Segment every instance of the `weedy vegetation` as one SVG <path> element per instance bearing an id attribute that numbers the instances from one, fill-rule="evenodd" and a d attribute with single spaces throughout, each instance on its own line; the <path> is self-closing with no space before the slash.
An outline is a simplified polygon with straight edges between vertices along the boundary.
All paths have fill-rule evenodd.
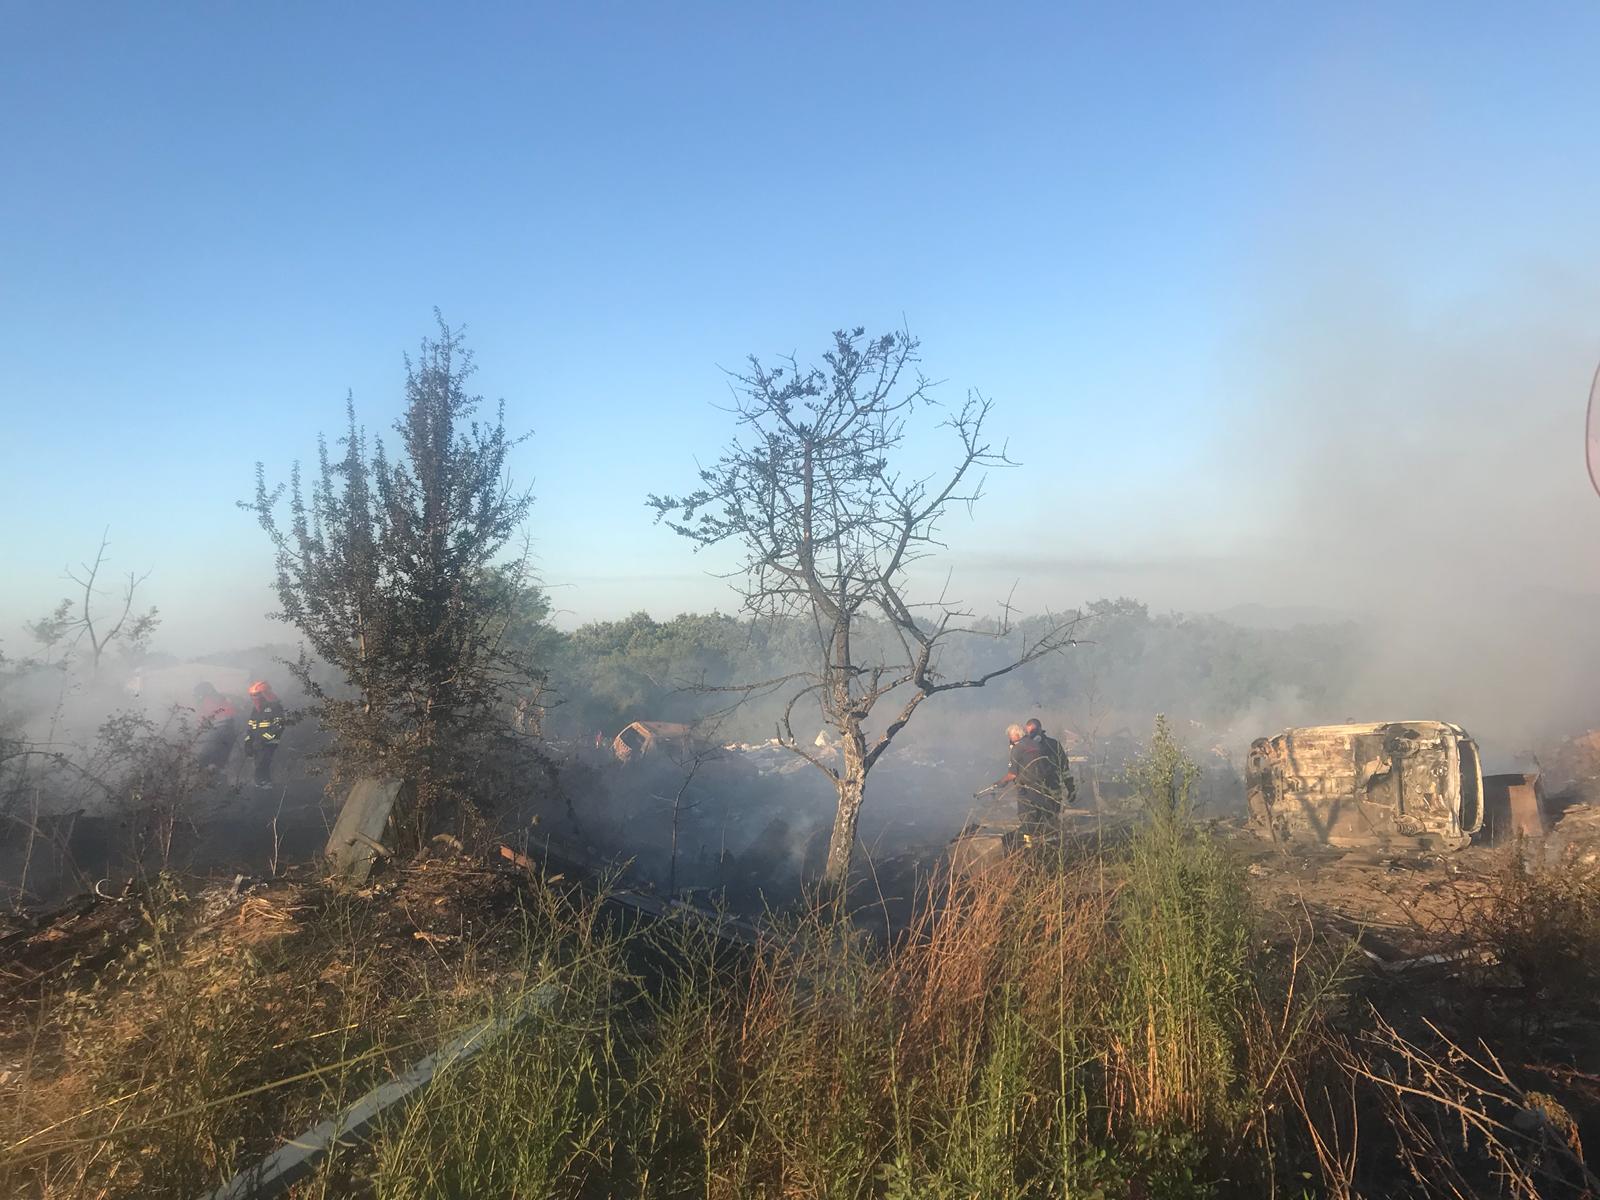
<path id="1" fill-rule="evenodd" d="M 1365 1008 L 1348 952 L 1302 927 L 1272 926 L 1251 900 L 1247 876 L 1225 842 L 1191 822 L 1192 767 L 1163 723 L 1133 776 L 1149 817 L 1127 841 L 1085 852 L 1005 859 L 972 876 L 931 879 L 914 924 L 888 946 L 871 941 L 823 906 L 771 920 L 756 947 L 725 944 L 704 923 L 621 924 L 600 898 L 479 867 L 467 857 L 421 858 L 361 894 L 290 881 L 244 899 L 186 895 L 159 873 L 125 901 L 98 965 L 65 961 L 8 1001 L 0 1190 L 33 1197 L 196 1196 L 487 1017 L 519 1011 L 513 1029 L 388 1113 L 364 1145 L 338 1150 L 294 1196 L 1125 1197 L 1593 1194 L 1581 1144 L 1581 1080 L 1530 1070 L 1440 1027 L 1404 1027 Z M 1595 895 L 1591 877 L 1518 872 L 1505 877 L 1519 904 L 1483 933 L 1512 970 L 1578 970 L 1572 947 Z M 1548 888 L 1588 887 L 1549 912 Z"/>

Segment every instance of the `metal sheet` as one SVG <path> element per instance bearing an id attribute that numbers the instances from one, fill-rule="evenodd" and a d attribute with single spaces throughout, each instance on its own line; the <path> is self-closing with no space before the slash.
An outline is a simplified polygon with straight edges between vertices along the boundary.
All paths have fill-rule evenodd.
<path id="1" fill-rule="evenodd" d="M 1484 780 L 1485 804 L 1490 839 L 1495 842 L 1509 841 L 1518 836 L 1537 839 L 1545 836 L 1548 831 L 1543 808 L 1541 783 L 1539 774 L 1512 773 L 1486 776 Z"/>

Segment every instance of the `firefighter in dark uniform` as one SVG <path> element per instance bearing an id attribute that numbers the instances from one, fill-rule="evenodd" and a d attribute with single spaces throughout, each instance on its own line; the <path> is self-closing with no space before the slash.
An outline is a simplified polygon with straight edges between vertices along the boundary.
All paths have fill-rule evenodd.
<path id="1" fill-rule="evenodd" d="M 1068 756 L 1060 742 L 1047 734 L 1038 718 L 1030 718 L 1024 725 L 1024 735 L 1038 745 L 1040 752 L 1055 767 L 1057 808 L 1074 806 L 1076 798 L 1075 780 L 1071 774 Z"/>
<path id="2" fill-rule="evenodd" d="M 252 701 L 252 710 L 247 720 L 247 731 L 245 737 L 248 752 L 254 760 L 254 785 L 260 789 L 271 785 L 271 762 L 284 728 L 285 718 L 283 706 L 266 682 L 258 680 L 248 688 Z"/>
<path id="3" fill-rule="evenodd" d="M 1060 764 L 1045 752 L 1039 741 L 1027 736 L 1023 726 L 1014 724 L 1007 729 L 1010 751 L 1007 773 L 998 783 L 1014 785 L 1016 791 L 1020 829 L 1025 846 L 1032 848 L 1054 840 L 1059 827 L 1060 807 Z"/>

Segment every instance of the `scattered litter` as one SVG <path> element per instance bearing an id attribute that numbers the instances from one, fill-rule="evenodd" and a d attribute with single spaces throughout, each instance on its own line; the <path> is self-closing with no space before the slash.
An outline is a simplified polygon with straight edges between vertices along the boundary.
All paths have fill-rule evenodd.
<path id="1" fill-rule="evenodd" d="M 1465 948 L 1449 952 L 1435 953 L 1399 960 L 1388 960 L 1358 941 L 1357 948 L 1385 974 L 1399 974 L 1422 967 L 1450 965 L 1469 963 L 1493 963 L 1497 959 L 1489 952 L 1482 949 Z"/>

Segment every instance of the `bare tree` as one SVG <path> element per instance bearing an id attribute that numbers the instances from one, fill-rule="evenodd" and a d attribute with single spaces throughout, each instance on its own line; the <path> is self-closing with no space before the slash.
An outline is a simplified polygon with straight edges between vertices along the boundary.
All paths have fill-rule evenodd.
<path id="1" fill-rule="evenodd" d="M 160 621 L 155 606 L 139 613 L 134 612 L 135 595 L 150 575 L 128 572 L 107 612 L 99 610 L 107 595 L 101 580 L 110 543 L 108 526 L 92 560 L 81 563 L 78 569 L 66 568 L 66 576 L 81 590 L 77 598 L 64 598 L 49 615 L 27 626 L 30 635 L 48 651 L 63 642 L 69 652 L 83 646 L 92 674 L 97 674 L 106 651 L 116 644 L 133 653 L 141 652 Z"/>
<path id="2" fill-rule="evenodd" d="M 991 403 L 973 392 L 954 410 L 938 406 L 918 368 L 918 342 L 903 332 L 869 338 L 859 329 L 836 332 L 822 365 L 802 368 L 792 355 L 770 369 L 752 356 L 746 373 L 732 375 L 736 434 L 714 464 L 700 471 L 700 488 L 684 496 L 650 496 L 657 518 L 701 548 L 729 542 L 742 549 L 741 584 L 745 610 L 756 617 L 803 617 L 816 628 L 814 665 L 801 672 L 744 686 L 745 693 L 791 689 L 776 731 L 783 745 L 827 775 L 838 793 L 826 870 L 826 885 L 837 895 L 844 894 L 868 775 L 923 703 L 937 693 L 977 687 L 1071 643 L 1072 621 L 1047 621 L 1033 636 L 1014 635 L 1008 620 L 978 625 L 970 611 L 944 597 L 919 605 L 907 593 L 908 569 L 940 544 L 937 526 L 952 505 L 975 503 L 986 467 L 1013 464 L 984 434 Z M 922 411 L 939 412 L 952 443 L 949 468 L 933 474 L 904 474 L 892 460 L 904 449 L 908 421 Z M 939 669 L 943 649 L 957 635 L 990 636 L 1006 646 L 990 669 L 950 678 Z M 797 737 L 793 722 L 814 704 L 842 741 L 837 757 Z M 888 722 L 869 735 L 869 721 L 878 703 L 890 697 Z"/>

